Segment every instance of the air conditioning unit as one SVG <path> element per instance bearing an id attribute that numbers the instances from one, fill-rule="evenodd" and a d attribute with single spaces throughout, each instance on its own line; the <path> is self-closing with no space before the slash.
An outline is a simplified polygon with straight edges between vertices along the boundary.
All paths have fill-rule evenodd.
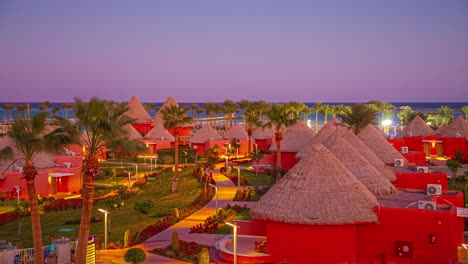
<path id="1" fill-rule="evenodd" d="M 416 168 L 416 172 L 419 173 L 427 173 L 429 172 L 428 167 L 419 166 L 417 167 Z"/>
<path id="2" fill-rule="evenodd" d="M 431 210 L 436 210 L 436 202 L 434 201 L 418 201 L 418 209 Z"/>
<path id="3" fill-rule="evenodd" d="M 64 167 L 67 168 L 71 168 L 72 164 L 71 162 L 64 162 Z"/>
<path id="4" fill-rule="evenodd" d="M 442 186 L 439 184 L 428 184 L 427 187 L 427 194 L 430 195 L 441 195 L 442 193 Z"/>
<path id="5" fill-rule="evenodd" d="M 401 153 L 404 153 L 402 154 L 407 153 L 408 153 L 408 147 L 404 146 L 402 147 L 401 148 Z"/>
<path id="6" fill-rule="evenodd" d="M 403 167 L 404 165 L 404 159 L 395 159 L 394 162 L 394 166 L 397 167 Z"/>

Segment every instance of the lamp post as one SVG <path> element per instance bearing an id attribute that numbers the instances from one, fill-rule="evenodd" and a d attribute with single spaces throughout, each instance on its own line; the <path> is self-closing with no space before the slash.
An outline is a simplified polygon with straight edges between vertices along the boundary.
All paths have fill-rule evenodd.
<path id="1" fill-rule="evenodd" d="M 225 164 L 226 174 L 228 171 L 228 148 L 224 147 L 222 148 L 226 150 L 225 157 Z"/>
<path id="2" fill-rule="evenodd" d="M 226 224 L 232 227 L 233 227 L 234 231 L 233 232 L 233 244 L 234 262 L 232 263 L 237 264 L 237 229 L 240 228 L 240 227 L 235 224 L 227 222 L 226 223 Z"/>
<path id="3" fill-rule="evenodd" d="M 128 175 L 128 190 L 132 189 L 131 188 L 131 183 L 130 185 L 131 180 L 130 176 L 131 174 L 129 170 Z"/>
<path id="4" fill-rule="evenodd" d="M 215 188 L 216 196 L 216 201 L 215 205 L 216 211 L 216 217 L 218 213 L 218 187 L 216 185 L 210 184 L 208 185 Z"/>
<path id="5" fill-rule="evenodd" d="M 138 174 L 138 164 L 132 163 L 130 164 L 135 166 L 136 177 L 137 175 L 139 179 L 140 178 Z"/>
<path id="6" fill-rule="evenodd" d="M 20 205 L 20 197 L 21 187 L 18 186 L 14 186 L 15 190 L 17 194 L 17 202 L 19 208 Z"/>
<path id="7" fill-rule="evenodd" d="M 253 143 L 255 147 L 255 154 L 258 154 L 258 144 L 257 143 Z"/>
<path id="8" fill-rule="evenodd" d="M 187 165 L 187 152 L 185 151 L 181 151 L 184 153 L 185 159 L 185 165 Z"/>
<path id="9" fill-rule="evenodd" d="M 105 217 L 104 224 L 105 240 L 104 249 L 107 250 L 108 238 L 108 215 L 111 213 L 108 211 L 103 209 L 99 209 L 97 210 L 103 213 L 104 213 Z"/>
<path id="10" fill-rule="evenodd" d="M 233 168 L 237 169 L 238 173 L 238 189 L 240 189 L 240 167 L 235 167 Z"/>

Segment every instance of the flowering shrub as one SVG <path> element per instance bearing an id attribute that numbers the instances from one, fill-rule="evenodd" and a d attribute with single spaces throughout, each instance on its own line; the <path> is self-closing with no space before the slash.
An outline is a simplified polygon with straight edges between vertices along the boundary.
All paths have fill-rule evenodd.
<path id="1" fill-rule="evenodd" d="M 195 226 L 194 226 L 190 229 L 190 233 L 212 233 L 218 228 L 219 224 L 224 222 L 231 218 L 238 212 L 243 209 L 243 208 L 237 205 L 233 206 L 228 205 L 227 206 L 218 210 L 218 214 L 214 216 L 211 216 L 206 219 L 203 224 L 199 224 Z"/>
<path id="2" fill-rule="evenodd" d="M 172 249 L 171 246 L 170 246 L 166 248 L 159 248 L 152 251 L 152 253 L 153 253 L 165 256 L 172 258 L 176 258 L 176 259 L 193 263 L 198 263 L 199 258 L 198 256 L 202 248 L 206 247 L 206 246 L 198 244 L 195 242 L 189 242 L 181 240 L 180 241 L 180 247 L 176 250 Z"/>
<path id="3" fill-rule="evenodd" d="M 4 214 L 0 214 L 0 225 L 3 224 L 4 224 L 17 219 L 20 217 L 18 213 L 2 213 Z"/>
<path id="4" fill-rule="evenodd" d="M 252 187 L 244 188 L 246 187 L 239 189 L 237 189 L 236 194 L 234 198 L 234 201 L 249 201 L 255 194 L 255 192 Z"/>
<path id="5" fill-rule="evenodd" d="M 78 208 L 82 206 L 82 198 L 77 198 L 75 199 L 66 199 L 68 200 L 62 199 L 55 200 L 51 202 L 50 203 L 43 206 L 45 212 L 58 211 L 62 211 L 64 210 Z"/>

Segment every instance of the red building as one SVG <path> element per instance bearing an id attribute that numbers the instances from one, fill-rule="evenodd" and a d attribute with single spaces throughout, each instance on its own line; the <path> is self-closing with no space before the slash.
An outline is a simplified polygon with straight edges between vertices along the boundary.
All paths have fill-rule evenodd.
<path id="1" fill-rule="evenodd" d="M 210 148 L 210 141 L 216 141 L 223 140 L 223 139 L 219 134 L 218 132 L 213 129 L 209 123 L 205 123 L 189 140 L 189 144 L 190 143 L 192 148 L 197 150 L 197 155 L 204 155 L 205 151 L 206 150 Z M 219 147 L 221 148 L 222 147 L 224 143 L 228 143 L 228 141 L 222 143 Z"/>
<path id="2" fill-rule="evenodd" d="M 235 139 L 237 140 L 240 147 L 237 151 L 236 155 L 243 155 L 247 153 L 249 149 L 249 144 L 248 135 L 244 128 L 240 125 L 241 124 L 236 123 L 225 133 L 224 138 L 224 139 L 229 141 L 229 142 Z M 251 145 L 251 151 L 253 148 L 253 139 L 252 138 L 250 143 Z"/>
<path id="3" fill-rule="evenodd" d="M 135 120 L 134 121 L 132 125 L 133 125 L 136 130 L 141 133 L 145 134 L 150 131 L 152 127 L 151 124 L 151 118 L 149 114 L 137 98 L 136 96 L 132 96 L 131 100 L 128 102 L 127 106 L 128 110 L 123 114 Z"/>
<path id="4" fill-rule="evenodd" d="M 253 130 L 252 137 L 256 143 L 255 148 L 258 150 L 268 150 L 275 142 L 275 131 L 273 128 L 269 127 L 257 127 Z"/>
<path id="5" fill-rule="evenodd" d="M 147 147 L 147 154 L 149 155 L 153 155 L 157 154 L 157 150 L 160 149 L 164 149 L 171 148 L 175 140 L 174 136 L 166 129 L 161 124 L 157 124 L 144 136 L 143 141 Z"/>
<path id="6" fill-rule="evenodd" d="M 164 123 L 163 116 L 161 110 L 171 106 L 176 106 L 178 107 L 179 105 L 172 96 L 169 96 L 169 97 L 163 104 L 152 120 L 152 126 L 159 124 L 163 125 Z M 191 128 L 194 124 L 188 123 L 183 125 L 183 126 L 179 128 L 179 135 L 181 138 L 181 143 L 186 142 L 191 135 Z M 173 135 L 173 130 L 172 132 L 169 128 L 169 132 Z"/>

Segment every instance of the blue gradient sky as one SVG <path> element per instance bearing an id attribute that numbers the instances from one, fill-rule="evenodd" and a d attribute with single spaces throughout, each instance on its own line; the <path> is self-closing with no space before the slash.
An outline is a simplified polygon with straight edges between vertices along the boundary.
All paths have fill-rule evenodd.
<path id="1" fill-rule="evenodd" d="M 439 0 L 345 1 L 209 1 L 42 1 L 1 0 L 0 5 L 0 101 L 70 101 L 75 97 L 87 98 L 94 96 L 117 100 L 128 100 L 134 94 L 142 101 L 164 101 L 170 94 L 180 101 L 220 101 L 226 99 L 263 99 L 268 101 L 349 102 L 376 99 L 386 101 L 468 101 L 468 0 L 443 1 Z"/>

